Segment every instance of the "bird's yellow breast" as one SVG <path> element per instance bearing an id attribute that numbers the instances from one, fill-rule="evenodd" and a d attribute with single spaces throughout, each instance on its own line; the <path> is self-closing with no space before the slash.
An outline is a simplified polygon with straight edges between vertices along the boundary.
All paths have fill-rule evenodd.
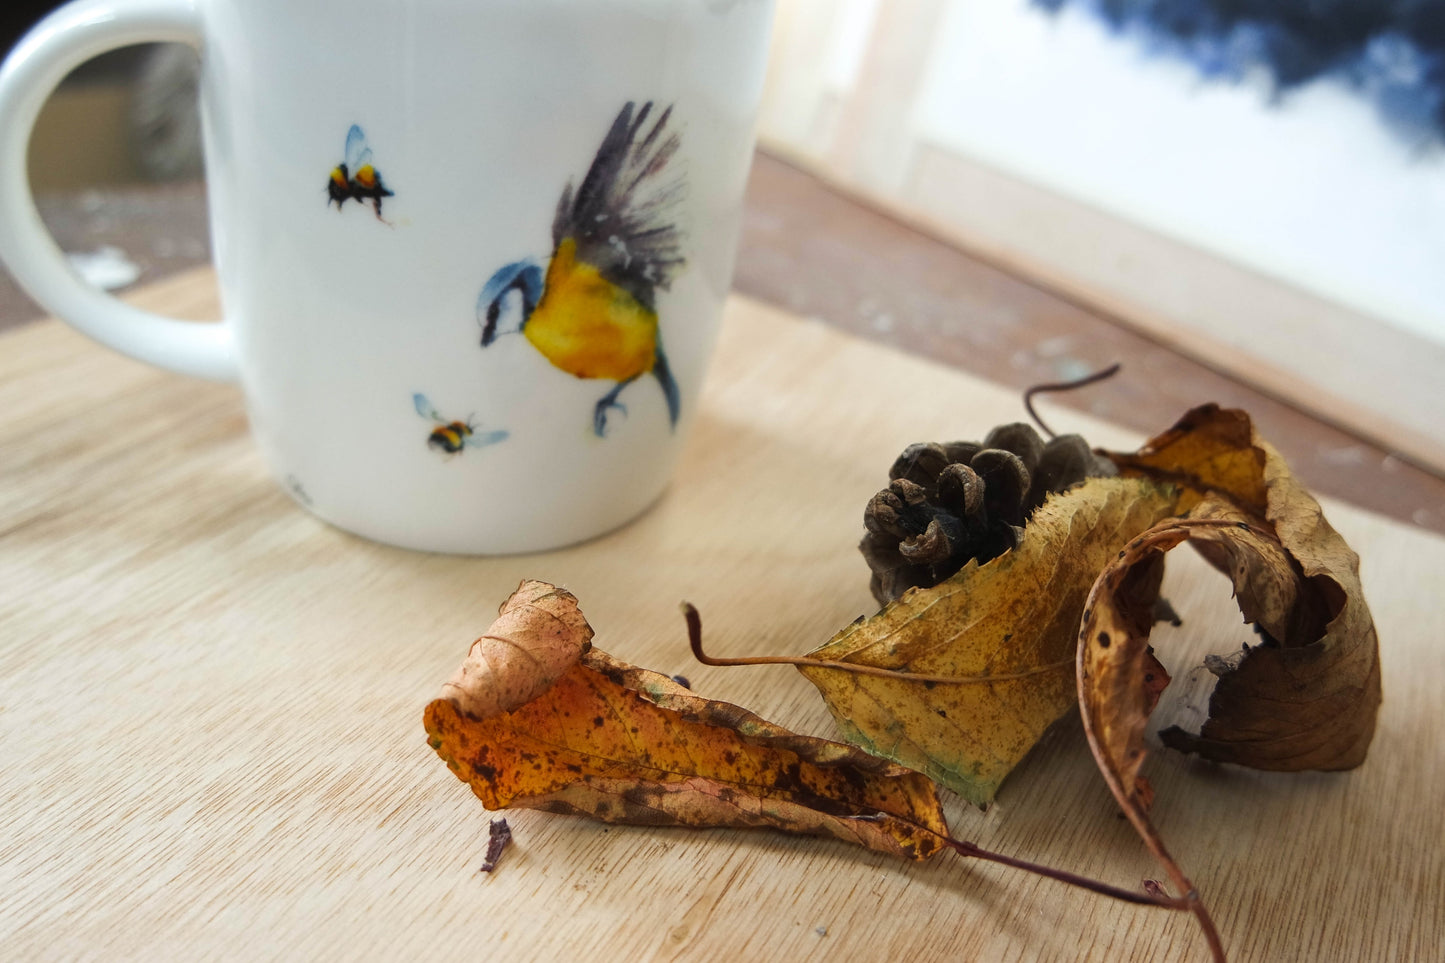
<path id="1" fill-rule="evenodd" d="M 658 325 L 657 316 L 626 291 L 605 279 L 593 265 L 576 260 L 576 241 L 569 237 L 560 242 L 547 271 L 542 297 L 524 327 L 523 334 L 553 365 L 578 377 L 625 381 L 651 371 L 654 364 Z"/>

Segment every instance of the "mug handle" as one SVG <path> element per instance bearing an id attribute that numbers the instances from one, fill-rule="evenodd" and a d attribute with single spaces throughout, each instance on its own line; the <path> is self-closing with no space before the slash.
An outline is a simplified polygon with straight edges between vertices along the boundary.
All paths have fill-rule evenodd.
<path id="1" fill-rule="evenodd" d="M 180 373 L 222 382 L 238 379 L 230 323 L 178 321 L 135 308 L 85 283 L 67 261 L 41 220 L 28 184 L 27 151 L 33 125 L 46 99 L 72 69 L 97 55 L 124 46 L 149 42 L 181 42 L 200 49 L 202 42 L 200 19 L 194 0 L 75 0 L 41 20 L 17 45 L 0 70 L 0 256 L 23 288 L 44 308 L 97 341 L 141 361 Z"/>

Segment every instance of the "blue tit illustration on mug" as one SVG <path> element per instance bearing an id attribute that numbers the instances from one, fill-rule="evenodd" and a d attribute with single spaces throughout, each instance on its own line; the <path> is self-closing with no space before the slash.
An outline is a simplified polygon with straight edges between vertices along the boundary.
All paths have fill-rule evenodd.
<path id="1" fill-rule="evenodd" d="M 666 290 L 687 262 L 682 253 L 683 234 L 674 219 L 687 186 L 677 160 L 680 136 L 668 128 L 671 106 L 649 123 L 655 105 L 627 103 L 615 118 L 578 189 L 569 180 L 557 205 L 552 227 L 553 250 L 545 275 L 534 260 L 520 260 L 497 270 L 483 288 L 476 307 L 483 349 L 505 334 L 519 332 L 557 368 L 576 377 L 617 382 L 594 406 L 591 425 L 598 438 L 606 435 L 609 410 L 627 411 L 617 398 L 626 387 L 644 375 L 653 375 L 663 392 L 671 424 L 675 429 L 680 407 L 679 391 L 662 346 L 656 302 L 657 289 Z"/>
<path id="2" fill-rule="evenodd" d="M 361 127 L 354 124 L 349 129 L 346 137 L 343 161 L 333 168 L 328 180 L 328 206 L 334 202 L 340 212 L 346 200 L 351 199 L 364 206 L 366 201 L 371 200 L 376 218 L 382 221 L 382 198 L 394 196 L 394 192 L 386 188 L 379 173 L 374 166 L 372 152 Z"/>
<path id="3" fill-rule="evenodd" d="M 433 422 L 434 426 L 427 439 L 428 447 L 447 455 L 454 455 L 462 452 L 464 448 L 480 448 L 506 440 L 510 436 L 507 430 L 492 430 L 480 433 L 470 417 L 465 421 L 449 421 L 437 413 L 425 395 L 416 392 L 412 397 L 414 407 L 418 415 Z"/>

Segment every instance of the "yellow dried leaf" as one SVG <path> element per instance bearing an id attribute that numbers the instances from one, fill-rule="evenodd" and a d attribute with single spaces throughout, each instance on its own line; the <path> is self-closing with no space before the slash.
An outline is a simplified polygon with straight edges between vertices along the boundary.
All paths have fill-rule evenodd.
<path id="1" fill-rule="evenodd" d="M 1053 722 L 1075 705 L 1074 646 L 1086 595 L 1102 567 L 1134 536 L 1176 510 L 1172 488 L 1138 480 L 1097 478 L 1050 499 L 1030 518 L 1019 547 L 982 566 L 972 563 L 938 586 L 911 590 L 871 619 L 853 624 L 808 656 L 813 659 L 899 670 L 916 675 L 958 678 L 969 682 L 934 682 L 863 675 L 836 668 L 802 665 L 798 669 L 817 686 L 849 742 L 925 774 L 981 806 L 991 801 L 1000 783 Z"/>

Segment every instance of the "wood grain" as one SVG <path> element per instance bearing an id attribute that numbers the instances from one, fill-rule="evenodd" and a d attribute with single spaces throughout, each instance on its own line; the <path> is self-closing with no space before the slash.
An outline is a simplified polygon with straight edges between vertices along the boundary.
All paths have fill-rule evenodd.
<path id="1" fill-rule="evenodd" d="M 894 211 L 867 205 L 814 176 L 760 152 L 750 179 L 735 289 L 799 315 L 816 316 L 848 332 L 932 359 L 1021 391 L 1034 384 L 1068 380 L 1117 362 L 1123 364 L 1119 376 L 1058 400 L 1071 408 L 1150 434 L 1163 428 L 1174 414 L 1207 400 L 1246 409 L 1310 488 L 1445 535 L 1445 482 L 1381 447 L 1343 431 L 1231 375 L 1228 364 L 1213 370 L 1175 349 L 1178 338 L 1149 338 L 1093 304 L 1081 303 L 956 246 L 900 221 Z"/>
<path id="2" fill-rule="evenodd" d="M 0 956 L 15 958 L 698 960 L 1133 960 L 1205 958 L 1190 919 L 1086 896 L 1003 868 L 945 858 L 914 866 L 833 843 L 752 832 L 633 829 L 526 811 L 508 815 L 517 838 L 494 875 L 478 874 L 489 816 L 426 746 L 420 712 L 521 577 L 551 579 L 576 592 L 605 649 L 806 732 L 833 734 L 813 688 L 789 668 L 725 669 L 690 665 L 678 600 L 698 605 L 710 647 L 720 654 L 804 652 L 871 607 L 857 542 L 863 505 L 906 442 L 981 433 L 1021 414 L 1015 393 L 739 299 L 733 301 L 688 454 L 664 500 L 628 529 L 561 552 L 502 558 L 440 557 L 387 548 L 341 533 L 307 516 L 273 484 L 249 439 L 238 391 L 160 373 L 109 353 L 52 321 L 0 336 Z M 1359 552 L 1383 647 L 1385 703 L 1371 759 L 1353 774 L 1270 776 L 1160 754 L 1145 767 L 1160 792 L 1155 821 L 1206 897 L 1235 960 L 1442 960 L 1445 878 L 1439 856 L 1445 771 L 1437 737 L 1445 720 L 1436 656 L 1445 621 L 1435 598 L 1445 566 L 1445 541 L 1331 501 L 1329 517 Z M 955 834 L 988 847 L 1129 885 L 1158 874 L 1094 772 L 1076 720 L 1053 729 L 985 814 L 948 800 Z M 1187 622 L 1155 640 L 1180 678 L 1203 648 L 1230 649 L 1247 637 L 1222 578 L 1174 556 L 1168 591 Z M 203 273 L 143 292 L 142 301 L 186 315 L 214 315 Z M 1056 428 L 1085 430 L 1100 444 L 1131 444 L 1131 435 L 1055 407 Z"/>

